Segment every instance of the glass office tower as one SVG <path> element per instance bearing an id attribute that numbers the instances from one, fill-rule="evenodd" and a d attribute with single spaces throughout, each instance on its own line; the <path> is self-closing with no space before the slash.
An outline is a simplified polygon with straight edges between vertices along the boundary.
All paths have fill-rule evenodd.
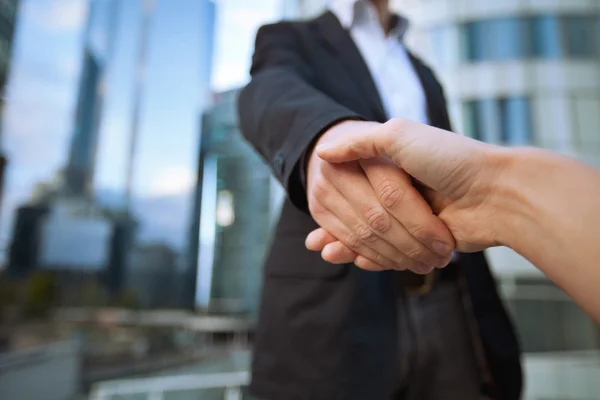
<path id="1" fill-rule="evenodd" d="M 160 317 L 195 309 L 196 260 L 192 259 L 193 207 L 199 153 L 200 115 L 208 103 L 216 5 L 210 0 L 91 0 L 87 1 L 35 0 L 20 2 L 7 95 L 9 101 L 2 115 L 2 147 L 10 157 L 0 221 L 0 382 L 0 397 L 36 399 L 77 397 L 79 390 L 98 380 L 120 378 L 183 364 L 196 358 L 189 336 L 182 335 L 186 321 L 160 326 Z M 14 3 L 0 0 L 0 59 L 5 66 L 5 7 Z M 137 310 L 155 318 L 143 326 L 135 316 Z M 103 324 L 125 316 L 122 326 L 107 329 Z M 42 391 L 21 382 L 47 381 Z M 7 368 L 17 362 L 19 368 Z"/>

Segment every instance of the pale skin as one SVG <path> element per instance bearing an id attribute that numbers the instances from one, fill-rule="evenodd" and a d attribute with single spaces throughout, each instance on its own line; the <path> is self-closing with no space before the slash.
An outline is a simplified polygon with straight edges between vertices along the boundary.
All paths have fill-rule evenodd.
<path id="1" fill-rule="evenodd" d="M 414 186 L 409 176 L 384 158 L 357 161 L 341 164 L 331 163 L 319 158 L 313 150 L 308 159 L 306 174 L 307 178 L 307 195 L 309 210 L 314 220 L 326 231 L 339 238 L 324 250 L 323 258 L 328 261 L 336 261 L 332 256 L 345 249 L 351 249 L 353 254 L 358 254 L 380 269 L 409 270 L 426 274 L 435 268 L 441 268 L 448 264 L 455 246 L 454 240 L 447 227 L 433 212 Z M 336 141 L 347 135 L 367 131 L 378 124 L 364 121 L 342 121 L 325 131 L 316 142 L 317 146 Z M 390 13 L 387 0 L 371 0 L 372 4 L 376 7 L 383 30 L 389 31 Z"/>
<path id="2" fill-rule="evenodd" d="M 456 249 L 464 253 L 501 245 L 510 247 L 529 260 L 573 298 L 593 318 L 600 323 L 600 269 L 597 264 L 600 257 L 600 212 L 598 208 L 600 196 L 600 171 L 574 160 L 545 150 L 529 148 L 508 149 L 486 144 L 443 130 L 405 120 L 391 120 L 384 124 L 373 124 L 370 130 L 351 134 L 317 147 L 316 154 L 331 163 L 343 163 L 382 157 L 392 160 L 394 164 L 427 187 L 422 192 L 436 214 L 446 225 L 456 241 Z M 316 251 L 329 251 L 328 260 L 336 263 L 351 262 L 364 269 L 381 269 L 386 267 L 377 264 L 346 247 L 324 229 L 318 229 L 307 237 L 307 248 Z"/>

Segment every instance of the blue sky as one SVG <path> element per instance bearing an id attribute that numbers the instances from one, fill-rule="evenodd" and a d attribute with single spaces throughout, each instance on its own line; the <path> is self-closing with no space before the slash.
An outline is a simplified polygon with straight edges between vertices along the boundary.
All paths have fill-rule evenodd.
<path id="1" fill-rule="evenodd" d="M 194 183 L 200 110 L 208 97 L 210 89 L 219 91 L 239 86 L 246 82 L 255 31 L 261 24 L 279 19 L 282 9 L 280 0 L 220 0 L 216 2 L 216 28 L 213 57 L 209 61 L 203 55 L 202 2 L 197 0 L 155 0 L 153 17 L 150 22 L 148 51 L 145 72 L 146 81 L 141 104 L 140 138 L 135 169 L 134 191 L 139 199 L 182 196 L 187 198 Z M 16 31 L 3 126 L 2 146 L 9 160 L 0 225 L 0 242 L 5 242 L 9 234 L 14 208 L 29 198 L 36 183 L 50 181 L 65 163 L 71 134 L 88 6 L 87 0 L 22 0 Z M 119 19 L 113 63 L 106 79 L 104 110 L 98 154 L 95 185 L 99 190 L 119 191 L 123 189 L 128 137 L 130 131 L 133 89 L 140 29 L 141 2 L 137 0 L 119 0 Z M 174 228 L 185 222 L 186 206 L 170 218 Z M 213 64 L 209 88 L 203 84 L 204 79 L 201 72 L 208 63 Z M 161 231 L 159 226 L 149 231 Z"/>

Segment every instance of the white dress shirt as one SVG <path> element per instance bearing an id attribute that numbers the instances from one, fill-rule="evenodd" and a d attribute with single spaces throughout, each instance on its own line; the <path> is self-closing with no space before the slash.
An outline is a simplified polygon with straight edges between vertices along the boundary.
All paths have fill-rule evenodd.
<path id="1" fill-rule="evenodd" d="M 396 27 L 391 31 L 387 37 L 380 23 L 375 6 L 369 0 L 330 0 L 330 9 L 339 20 L 342 26 L 348 30 L 370 72 L 381 99 L 388 118 L 399 117 L 409 119 L 423 123 L 428 123 L 426 100 L 422 86 L 405 49 L 402 40 L 408 24 L 406 19 L 400 18 Z"/>

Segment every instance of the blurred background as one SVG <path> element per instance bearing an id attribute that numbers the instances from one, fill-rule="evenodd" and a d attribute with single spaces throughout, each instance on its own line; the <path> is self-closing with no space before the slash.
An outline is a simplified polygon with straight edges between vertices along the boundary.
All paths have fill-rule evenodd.
<path id="1" fill-rule="evenodd" d="M 136 399 L 245 399 L 253 328 L 259 300 L 262 263 L 284 193 L 256 153 L 240 137 L 235 109 L 238 90 L 247 82 L 254 37 L 258 26 L 284 18 L 310 18 L 321 13 L 328 0 L 0 0 L 0 399 L 7 400 Z M 445 85 L 455 129 L 478 139 L 506 145 L 533 145 L 559 151 L 600 167 L 600 0 L 391 0 L 393 9 L 411 18 L 408 46 L 432 65 Z M 518 328 L 524 349 L 528 400 L 596 399 L 600 390 L 600 329 L 534 267 L 508 249 L 498 248 L 487 252 Z"/>

